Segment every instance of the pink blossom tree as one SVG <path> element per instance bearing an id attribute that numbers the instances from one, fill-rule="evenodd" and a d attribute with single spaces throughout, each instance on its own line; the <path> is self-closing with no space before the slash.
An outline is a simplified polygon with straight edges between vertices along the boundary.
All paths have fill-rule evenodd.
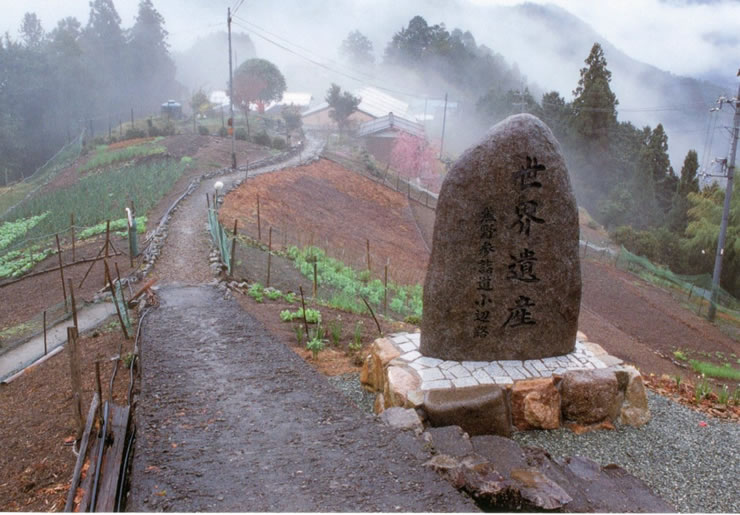
<path id="1" fill-rule="evenodd" d="M 418 178 L 422 181 L 429 180 L 435 176 L 436 167 L 437 161 L 436 156 L 437 154 L 433 146 L 426 140 L 402 131 L 394 144 L 391 154 L 391 166 L 398 171 L 401 176 L 409 179 L 414 178 Z"/>

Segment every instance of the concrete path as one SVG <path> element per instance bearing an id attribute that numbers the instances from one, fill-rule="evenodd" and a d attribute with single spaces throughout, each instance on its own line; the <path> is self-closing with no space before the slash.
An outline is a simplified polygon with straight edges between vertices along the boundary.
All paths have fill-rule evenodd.
<path id="1" fill-rule="evenodd" d="M 40 334 L 10 350 L 0 355 L 0 382 L 26 367 L 44 355 L 43 334 Z M 80 333 L 95 327 L 111 316 L 116 314 L 115 305 L 110 302 L 102 302 L 83 307 L 78 312 L 78 321 Z M 71 319 L 60 322 L 47 330 L 47 348 L 49 352 L 66 343 L 67 339 L 67 327 L 73 325 Z"/>
<path id="2" fill-rule="evenodd" d="M 421 466 L 428 455 L 412 435 L 383 426 L 370 415 L 361 412 L 289 348 L 275 341 L 264 327 L 233 300 L 228 300 L 213 286 L 169 285 L 158 291 L 160 306 L 149 314 L 143 324 L 141 353 L 142 377 L 136 412 L 137 438 L 128 505 L 128 511 L 256 511 L 299 512 L 371 511 L 376 512 L 477 511 L 476 506 L 431 470 Z"/>

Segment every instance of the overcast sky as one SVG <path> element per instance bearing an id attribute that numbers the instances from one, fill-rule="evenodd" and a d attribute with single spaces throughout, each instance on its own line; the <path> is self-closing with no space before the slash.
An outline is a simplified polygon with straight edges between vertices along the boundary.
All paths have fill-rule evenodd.
<path id="1" fill-rule="evenodd" d="M 632 57 L 676 74 L 700 77 L 727 73 L 731 78 L 740 64 L 740 0 L 581 0 L 534 0 L 534 3 L 554 3 L 578 16 L 613 44 Z M 165 17 L 173 50 L 181 50 L 187 48 L 195 36 L 225 26 L 225 9 L 239 0 L 153 0 L 155 6 Z M 86 23 L 89 9 L 87 0 L 0 0 L 0 29 L 16 38 L 21 18 L 26 11 L 37 12 L 45 29 L 50 30 L 60 18 L 71 15 Z M 114 0 L 125 28 L 134 22 L 138 0 Z M 247 15 L 253 6 L 264 12 L 265 4 L 254 0 L 246 0 L 240 10 L 242 15 Z M 513 5 L 521 2 L 513 0 L 462 0 L 475 4 Z M 280 12 L 280 0 L 269 3 L 278 18 L 286 12 Z M 258 20 L 263 27 L 270 28 L 270 20 L 263 16 Z M 314 0 L 317 9 L 326 9 L 327 1 Z M 439 10 L 444 0 L 427 0 Z M 355 3 L 368 4 L 372 0 L 354 0 Z M 485 40 L 485 35 L 475 34 L 479 40 Z M 332 0 L 336 5 L 346 1 Z M 310 6 L 313 0 L 306 0 L 305 4 Z"/>

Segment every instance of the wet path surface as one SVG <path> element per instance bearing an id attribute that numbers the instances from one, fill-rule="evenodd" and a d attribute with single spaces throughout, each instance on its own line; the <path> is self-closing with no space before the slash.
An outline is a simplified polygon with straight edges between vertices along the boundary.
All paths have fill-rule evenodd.
<path id="1" fill-rule="evenodd" d="M 141 393 L 136 412 L 138 432 L 127 510 L 136 511 L 478 511 L 474 505 L 433 472 L 421 466 L 419 443 L 410 435 L 383 426 L 370 415 L 361 412 L 291 350 L 273 340 L 268 332 L 233 300 L 226 300 L 215 287 L 171 285 L 160 289 L 160 306 L 145 319 L 143 329 Z"/>
<path id="2" fill-rule="evenodd" d="M 152 275 L 160 281 L 159 304 L 144 320 L 140 344 L 141 389 L 136 408 L 137 439 L 134 452 L 127 511 L 477 511 L 475 506 L 434 473 L 422 467 L 420 459 L 429 457 L 412 436 L 385 427 L 357 408 L 290 349 L 275 341 L 263 326 L 215 287 L 201 284 L 214 279 L 208 266 L 210 244 L 206 226 L 206 192 L 213 193 L 213 183 L 220 179 L 227 187 L 245 176 L 243 171 L 206 181 L 177 208 L 170 223 L 167 240 Z M 279 164 L 250 171 L 250 176 L 300 164 L 300 156 Z M 303 160 L 319 152 L 322 143 L 309 139 Z"/>

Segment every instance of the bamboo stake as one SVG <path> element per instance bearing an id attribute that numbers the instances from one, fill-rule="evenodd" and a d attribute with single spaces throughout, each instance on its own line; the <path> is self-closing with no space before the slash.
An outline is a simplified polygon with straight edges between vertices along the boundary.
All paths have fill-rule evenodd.
<path id="1" fill-rule="evenodd" d="M 74 217 L 74 213 L 71 213 L 70 216 L 71 241 L 72 243 L 72 262 L 76 261 L 75 239 L 75 234 L 74 225 L 75 221 Z"/>
<path id="2" fill-rule="evenodd" d="M 84 282 L 94 266 L 97 260 L 99 259 L 105 248 L 105 246 L 100 248 L 100 250 L 96 256 L 96 258 L 92 261 L 90 266 L 83 277 L 78 287 L 78 288 L 82 288 L 82 286 Z"/>
<path id="3" fill-rule="evenodd" d="M 106 230 L 105 251 L 105 258 L 109 258 L 110 233 L 110 220 L 106 220 Z"/>
<path id="4" fill-rule="evenodd" d="M 268 244 L 267 267 L 267 275 L 266 286 L 268 287 L 270 286 L 271 268 L 271 263 L 272 241 L 272 227 L 270 227 L 268 237 Z"/>
<path id="5" fill-rule="evenodd" d="M 47 313 L 46 309 L 43 313 L 43 324 L 44 346 L 44 355 L 47 355 L 48 350 L 47 347 L 47 320 L 46 322 L 47 317 Z"/>
<path id="6" fill-rule="evenodd" d="M 127 321 L 130 323 L 131 319 L 128 310 L 128 305 L 125 299 L 124 291 L 120 275 L 118 264 L 114 262 L 115 267 L 117 275 L 117 279 L 121 290 L 122 302 L 123 303 Z"/>
<path id="7" fill-rule="evenodd" d="M 129 338 L 128 333 L 126 329 L 118 303 L 116 299 L 115 292 L 110 276 L 109 268 L 106 260 L 104 260 L 104 267 L 105 279 L 108 283 L 110 287 L 113 298 L 116 311 L 124 336 L 127 340 Z"/>
<path id="8" fill-rule="evenodd" d="M 60 244 L 58 235 L 59 234 L 55 235 L 56 239 L 56 243 L 58 252 L 59 266 L 63 291 L 65 307 L 65 313 L 68 309 L 67 301 L 66 288 L 64 278 L 63 267 L 62 256 Z"/>
<path id="9" fill-rule="evenodd" d="M 238 221 L 235 217 L 234 222 L 233 237 L 232 242 L 230 260 L 230 272 L 233 278 L 235 274 L 235 261 L 236 246 L 237 238 L 237 227 Z"/>
<path id="10" fill-rule="evenodd" d="M 257 197 L 257 216 L 258 236 L 258 241 L 261 241 L 261 227 L 260 206 L 260 199 L 258 194 Z"/>
<path id="11" fill-rule="evenodd" d="M 301 300 L 303 311 L 303 316 L 304 326 L 307 339 L 309 337 L 308 322 L 307 324 L 306 312 L 304 296 L 302 285 L 299 285 L 299 289 L 301 296 Z"/>

